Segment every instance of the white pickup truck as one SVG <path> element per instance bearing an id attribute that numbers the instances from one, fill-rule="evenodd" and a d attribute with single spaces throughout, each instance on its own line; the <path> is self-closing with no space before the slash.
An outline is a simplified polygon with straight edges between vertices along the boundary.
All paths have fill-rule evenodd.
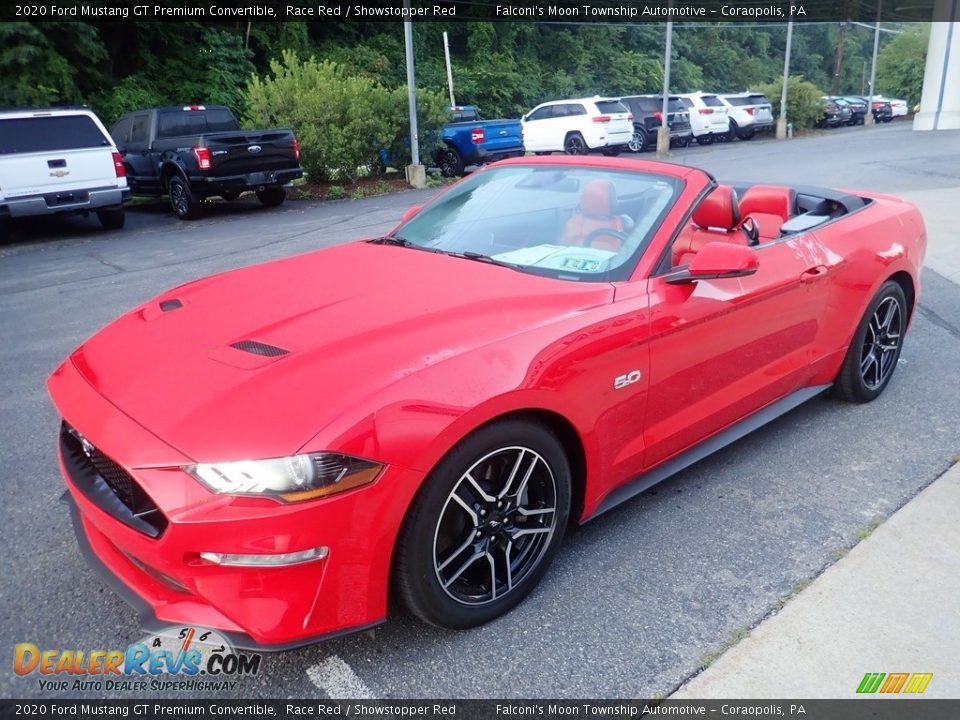
<path id="1" fill-rule="evenodd" d="M 86 215 L 94 212 L 105 229 L 118 229 L 124 226 L 123 202 L 129 195 L 124 165 L 111 137 L 95 114 L 83 109 L 0 111 L 0 239 L 6 234 L 9 218 L 72 213 Z"/>

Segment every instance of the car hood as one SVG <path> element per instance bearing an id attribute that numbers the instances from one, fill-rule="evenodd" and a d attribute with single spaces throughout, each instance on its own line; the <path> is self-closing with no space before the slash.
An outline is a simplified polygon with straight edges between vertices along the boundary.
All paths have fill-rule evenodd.
<path id="1" fill-rule="evenodd" d="M 576 283 L 534 276 L 498 266 L 406 248 L 358 242 L 212 276 L 168 291 L 107 326 L 74 352 L 70 358 L 89 383 L 115 406 L 176 449 L 199 462 L 279 456 L 296 452 L 333 419 L 396 381 L 449 358 L 612 300 L 613 290 L 608 283 Z"/>

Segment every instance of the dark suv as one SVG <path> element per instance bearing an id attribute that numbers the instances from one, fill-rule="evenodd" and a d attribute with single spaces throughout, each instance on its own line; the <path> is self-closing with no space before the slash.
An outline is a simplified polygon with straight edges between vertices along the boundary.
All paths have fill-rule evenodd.
<path id="1" fill-rule="evenodd" d="M 641 152 L 656 144 L 657 131 L 662 125 L 662 95 L 639 95 L 621 97 L 620 101 L 633 113 L 634 135 L 628 147 L 631 152 Z M 692 138 L 692 131 L 689 119 L 689 113 L 678 96 L 672 95 L 668 97 L 668 111 L 667 122 L 670 130 L 671 146 L 686 147 Z"/>

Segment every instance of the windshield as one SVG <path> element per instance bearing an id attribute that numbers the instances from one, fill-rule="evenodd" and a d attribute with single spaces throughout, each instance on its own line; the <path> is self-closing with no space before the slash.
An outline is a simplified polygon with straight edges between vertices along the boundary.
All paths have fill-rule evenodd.
<path id="1" fill-rule="evenodd" d="M 504 264 L 516 270 L 563 279 L 594 282 L 627 279 L 646 246 L 673 203 L 683 184 L 678 179 L 655 174 L 584 167 L 539 166 L 508 166 L 474 173 L 401 226 L 391 239 L 417 248 Z"/>

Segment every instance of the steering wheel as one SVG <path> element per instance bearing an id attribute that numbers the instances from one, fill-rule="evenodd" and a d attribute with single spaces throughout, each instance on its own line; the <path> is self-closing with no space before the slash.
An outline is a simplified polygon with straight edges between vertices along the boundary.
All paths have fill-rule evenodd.
<path id="1" fill-rule="evenodd" d="M 586 247 L 592 247 L 595 241 L 600 237 L 612 237 L 618 240 L 622 247 L 626 242 L 628 238 L 628 234 L 624 232 L 611 228 L 599 228 L 588 233 L 583 242 L 582 245 Z"/>

